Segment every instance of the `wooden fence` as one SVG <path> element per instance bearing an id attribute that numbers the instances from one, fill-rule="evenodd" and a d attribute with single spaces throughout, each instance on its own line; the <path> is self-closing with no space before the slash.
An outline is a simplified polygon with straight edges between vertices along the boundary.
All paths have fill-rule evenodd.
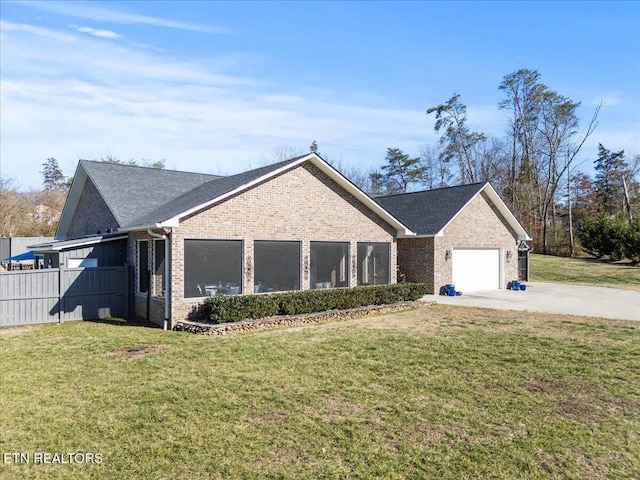
<path id="1" fill-rule="evenodd" d="M 0 327 L 60 322 L 71 320 L 85 320 L 102 318 L 110 316 L 124 317 L 129 315 L 129 273 L 126 265 L 116 267 L 82 268 L 71 269 L 63 268 L 21 271 L 0 272 Z"/>

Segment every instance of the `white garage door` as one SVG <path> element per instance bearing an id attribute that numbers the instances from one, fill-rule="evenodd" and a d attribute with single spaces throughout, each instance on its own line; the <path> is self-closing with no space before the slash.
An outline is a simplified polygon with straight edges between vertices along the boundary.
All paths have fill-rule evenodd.
<path id="1" fill-rule="evenodd" d="M 453 250 L 452 258 L 453 272 L 453 283 L 456 289 L 463 292 L 467 292 L 497 289 L 500 287 L 500 249 L 465 249 L 459 248 Z"/>

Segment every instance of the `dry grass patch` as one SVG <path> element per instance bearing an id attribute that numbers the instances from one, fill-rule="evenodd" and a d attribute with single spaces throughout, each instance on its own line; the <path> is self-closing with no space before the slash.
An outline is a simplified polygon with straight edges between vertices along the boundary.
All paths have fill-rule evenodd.
<path id="1" fill-rule="evenodd" d="M 20 326 L 18 327 L 14 327 L 0 328 L 0 337 L 12 337 L 30 334 L 33 332 L 34 328 L 33 326 Z"/>

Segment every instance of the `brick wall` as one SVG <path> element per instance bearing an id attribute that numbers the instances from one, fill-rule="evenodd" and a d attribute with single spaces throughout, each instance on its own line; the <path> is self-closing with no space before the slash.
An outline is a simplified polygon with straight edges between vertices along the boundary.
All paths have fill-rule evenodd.
<path id="1" fill-rule="evenodd" d="M 104 234 L 108 228 L 117 228 L 118 224 L 91 180 L 87 179 L 72 220 L 67 235 L 67 239 L 79 238 L 88 235 L 96 234 L 99 230 Z"/>
<path id="2" fill-rule="evenodd" d="M 401 238 L 397 240 L 398 258 L 398 265 L 399 279 L 403 279 L 409 282 L 426 283 L 428 292 L 433 291 L 434 275 L 433 250 L 434 246 L 434 238 Z"/>
<path id="3" fill-rule="evenodd" d="M 517 236 L 485 193 L 481 191 L 455 218 L 446 228 L 442 237 L 407 239 L 398 239 L 398 258 L 400 271 L 406 273 L 408 281 L 418 281 L 426 283 L 428 293 L 439 293 L 440 287 L 453 282 L 452 259 L 446 259 L 446 252 L 458 247 L 491 248 L 500 248 L 504 268 L 503 283 L 500 288 L 505 288 L 508 281 L 517 277 Z M 507 252 L 511 252 L 511 259 L 507 258 Z"/>
<path id="4" fill-rule="evenodd" d="M 391 242 L 391 282 L 396 283 L 396 255 L 395 230 L 311 163 L 307 162 L 222 202 L 209 207 L 182 220 L 179 227 L 173 229 L 170 235 L 170 258 L 172 275 L 170 288 L 172 324 L 189 316 L 202 299 L 184 299 L 184 239 L 212 239 L 243 240 L 244 257 L 243 274 L 243 291 L 250 294 L 253 289 L 253 240 L 292 240 L 301 242 L 301 289 L 310 289 L 309 271 L 310 241 L 334 241 L 349 242 L 351 262 L 349 270 L 351 287 L 357 285 L 356 255 L 358 242 Z M 129 244 L 130 261 L 135 265 L 136 239 L 148 238 L 147 232 L 130 235 Z M 144 312 L 146 305 L 146 295 L 136 295 L 136 311 Z M 152 313 L 152 320 L 160 324 L 164 318 L 164 313 L 156 318 L 159 313 Z M 151 247 L 148 262 L 152 261 Z"/>

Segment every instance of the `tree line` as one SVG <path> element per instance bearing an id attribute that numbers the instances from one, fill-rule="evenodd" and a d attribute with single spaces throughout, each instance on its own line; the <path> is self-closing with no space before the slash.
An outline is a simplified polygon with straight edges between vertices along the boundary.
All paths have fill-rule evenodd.
<path id="1" fill-rule="evenodd" d="M 366 169 L 346 164 L 320 151 L 315 140 L 307 150 L 318 153 L 360 188 L 372 195 L 385 195 L 489 181 L 534 240 L 531 245 L 537 252 L 571 256 L 585 251 L 593 255 L 640 260 L 640 154 L 628 157 L 624 151 L 614 151 L 600 144 L 597 157 L 592 159 L 595 176 L 588 175 L 578 157 L 586 141 L 595 132 L 601 104 L 595 107 L 587 124 L 581 127 L 578 114 L 581 104 L 553 90 L 542 82 L 540 72 L 522 68 L 503 77 L 498 89 L 504 95 L 498 106 L 508 119 L 506 131 L 499 138 L 472 129 L 467 119 L 467 107 L 456 92 L 444 103 L 427 108 L 426 114 L 434 119 L 434 130 L 440 137 L 435 145 L 423 145 L 414 157 L 396 146 L 388 148 L 379 168 Z M 11 180 L 0 179 L 0 235 L 5 236 L 48 236 L 54 234 L 71 179 L 62 174 L 55 159 L 50 158 L 43 165 L 43 187 L 41 191 L 21 192 Z M 277 147 L 270 159 L 262 158 L 259 163 L 264 164 L 305 154 L 305 150 L 293 147 Z M 164 161 L 122 161 L 108 155 L 101 161 L 164 168 Z"/>
<path id="2" fill-rule="evenodd" d="M 640 260 L 640 154 L 628 159 L 624 151 L 611 151 L 600 143 L 597 157 L 591 160 L 596 174 L 593 178 L 584 171 L 579 155 L 587 139 L 596 131 L 598 114 L 602 104 L 596 106 L 587 124 L 581 127 L 577 110 L 581 104 L 553 90 L 542 82 L 540 74 L 536 70 L 521 69 L 504 77 L 498 88 L 504 95 L 498 106 L 508 117 L 507 129 L 502 137 L 492 137 L 472 129 L 467 122 L 467 109 L 456 92 L 445 102 L 427 109 L 426 113 L 434 118 L 434 130 L 440 137 L 437 145 L 424 145 L 417 156 L 408 155 L 399 148 L 388 148 L 381 168 L 353 176 L 361 188 L 373 194 L 390 194 L 479 182 L 490 182 L 533 239 L 532 246 L 537 252 L 570 256 L 586 252 L 599 256 Z"/>

